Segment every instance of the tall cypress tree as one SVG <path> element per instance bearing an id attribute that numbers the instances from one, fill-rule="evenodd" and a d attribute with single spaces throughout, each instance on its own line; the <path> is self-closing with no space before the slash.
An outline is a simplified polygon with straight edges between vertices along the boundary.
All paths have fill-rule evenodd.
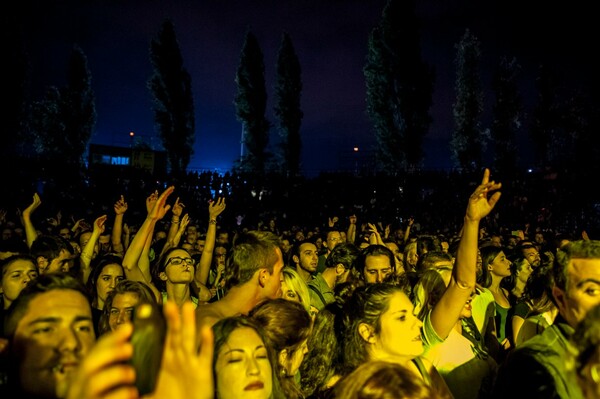
<path id="1" fill-rule="evenodd" d="M 422 140 L 429 128 L 431 121 L 429 112 L 432 102 L 433 83 L 434 79 L 433 69 L 424 62 L 421 55 L 419 29 L 415 12 L 415 4 L 413 0 L 389 0 L 384 8 L 380 22 L 369 35 L 367 60 L 364 69 L 367 93 L 367 113 L 372 121 L 377 141 L 377 150 L 379 165 L 382 170 L 390 174 L 396 174 L 404 170 L 419 168 L 423 158 Z"/>
<path id="2" fill-rule="evenodd" d="M 246 34 L 236 75 L 237 93 L 235 97 L 236 115 L 243 125 L 243 143 L 247 151 L 238 164 L 240 171 L 262 175 L 265 171 L 265 166 L 269 157 L 267 150 L 269 135 L 270 124 L 265 116 L 267 97 L 265 85 L 263 54 L 256 37 L 249 29 Z"/>
<path id="3" fill-rule="evenodd" d="M 91 85 L 91 74 L 88 68 L 87 59 L 80 47 L 76 46 L 72 52 L 68 67 L 67 80 L 67 86 L 61 91 L 62 103 L 65 127 L 64 131 L 68 145 L 68 150 L 72 155 L 67 161 L 71 165 L 80 167 L 83 163 L 83 158 L 94 129 L 97 116 L 95 106 L 95 95 Z"/>
<path id="4" fill-rule="evenodd" d="M 295 176 L 299 174 L 300 170 L 300 160 L 302 143 L 300 133 L 300 128 L 303 115 L 300 103 L 302 87 L 300 63 L 296 54 L 290 37 L 288 33 L 283 33 L 278 55 L 276 67 L 277 72 L 275 92 L 276 105 L 275 106 L 275 114 L 279 120 L 279 127 L 281 139 L 281 148 L 283 156 L 283 170 L 286 175 L 291 176 Z"/>
<path id="5" fill-rule="evenodd" d="M 150 50 L 150 59 L 155 71 L 148 82 L 148 86 L 154 97 L 154 115 L 156 124 L 171 167 L 171 176 L 178 178 L 185 174 L 193 152 L 193 146 L 195 139 L 195 121 L 193 97 L 191 86 L 191 77 L 183 65 L 183 61 L 172 20 L 166 19 L 163 23 L 157 37 L 151 41 Z"/>
<path id="6" fill-rule="evenodd" d="M 456 71 L 456 98 L 453 110 L 455 127 L 451 138 L 451 150 L 455 164 L 465 172 L 476 171 L 480 169 L 483 150 L 486 144 L 485 136 L 490 134 L 482 130 L 480 120 L 483 109 L 483 93 L 480 74 L 480 58 L 481 54 L 479 40 L 467 29 L 457 46 L 457 53 L 455 61 Z"/>

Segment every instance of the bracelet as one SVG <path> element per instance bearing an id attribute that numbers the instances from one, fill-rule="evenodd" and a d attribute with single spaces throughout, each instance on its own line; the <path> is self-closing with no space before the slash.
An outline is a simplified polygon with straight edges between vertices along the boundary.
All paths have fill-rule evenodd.
<path id="1" fill-rule="evenodd" d="M 213 224 L 215 225 L 217 224 L 217 220 L 215 219 L 210 219 L 209 222 L 209 224 Z"/>
<path id="2" fill-rule="evenodd" d="M 171 219 L 171 223 L 174 224 L 178 224 L 180 222 L 179 219 L 173 219 L 175 218 Z"/>

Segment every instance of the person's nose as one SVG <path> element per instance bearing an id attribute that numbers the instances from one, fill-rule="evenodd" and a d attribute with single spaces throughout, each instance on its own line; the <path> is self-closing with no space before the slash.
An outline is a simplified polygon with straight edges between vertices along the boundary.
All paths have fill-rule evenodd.
<path id="1" fill-rule="evenodd" d="M 385 275 L 383 272 L 379 271 L 377 274 L 377 278 L 376 279 L 377 283 L 379 283 L 383 282 Z"/>
<path id="2" fill-rule="evenodd" d="M 61 351 L 74 351 L 78 349 L 81 345 L 80 341 L 73 327 L 62 328 L 61 334 L 58 341 L 59 349 Z"/>
<path id="3" fill-rule="evenodd" d="M 126 323 L 128 320 L 129 322 L 126 312 L 122 311 L 120 311 L 118 316 L 117 319 L 117 325 L 120 325 Z"/>
<path id="4" fill-rule="evenodd" d="M 254 357 L 250 357 L 247 367 L 247 374 L 250 375 L 259 375 L 260 373 L 260 369 L 257 361 Z"/>

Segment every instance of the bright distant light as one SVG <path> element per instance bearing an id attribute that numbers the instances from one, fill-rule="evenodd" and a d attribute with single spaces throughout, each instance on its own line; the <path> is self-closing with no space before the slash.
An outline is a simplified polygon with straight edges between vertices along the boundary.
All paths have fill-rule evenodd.
<path id="1" fill-rule="evenodd" d="M 130 131 L 129 134 L 130 137 L 134 137 L 135 133 L 132 131 Z"/>
<path id="2" fill-rule="evenodd" d="M 353 150 L 354 152 L 358 152 L 359 150 L 359 148 L 358 147 L 354 147 Z"/>

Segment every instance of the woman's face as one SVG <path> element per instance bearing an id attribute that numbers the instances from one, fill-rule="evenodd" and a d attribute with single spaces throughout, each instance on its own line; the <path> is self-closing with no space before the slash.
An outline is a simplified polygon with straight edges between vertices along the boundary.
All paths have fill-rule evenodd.
<path id="1" fill-rule="evenodd" d="M 403 360 L 412 359 L 422 354 L 424 350 L 421 334 L 422 322 L 413 314 L 414 310 L 413 305 L 406 294 L 402 292 L 396 292 L 390 297 L 389 304 L 389 308 L 380 316 L 381 329 L 372 348 L 373 357 L 382 360 L 388 359 L 392 361 L 399 358 Z"/>
<path id="2" fill-rule="evenodd" d="M 519 270 L 517 272 L 517 278 L 523 282 L 524 283 L 526 282 L 533 271 L 533 269 L 531 265 L 528 260 L 524 259 L 520 266 Z"/>
<path id="3" fill-rule="evenodd" d="M 281 298 L 285 299 L 289 301 L 301 303 L 301 300 L 299 295 L 289 286 L 288 285 L 286 280 L 284 277 L 284 279 L 281 283 Z"/>
<path id="4" fill-rule="evenodd" d="M 217 399 L 234 399 L 241 398 L 264 399 L 270 398 L 272 391 L 272 370 L 266 346 L 255 330 L 249 327 L 242 327 L 232 332 L 227 341 L 218 352 L 215 367 Z"/>
<path id="5" fill-rule="evenodd" d="M 291 355 L 289 355 L 282 366 L 285 368 L 287 376 L 291 377 L 295 376 L 299 369 L 304 359 L 306 353 L 308 353 L 308 343 L 307 345 L 308 338 L 301 343 L 301 344 Z"/>
<path id="6" fill-rule="evenodd" d="M 96 288 L 98 301 L 104 302 L 109 292 L 113 290 L 118 282 L 124 279 L 123 269 L 120 265 L 116 264 L 109 264 L 104 266 L 96 281 Z"/>
<path id="7" fill-rule="evenodd" d="M 188 284 L 193 281 L 195 269 L 194 266 L 194 261 L 186 250 L 180 249 L 171 252 L 165 261 L 164 275 L 162 278 L 166 281 L 175 284 Z"/>
<path id="8" fill-rule="evenodd" d="M 11 262 L 9 266 L 6 267 L 2 276 L 1 277 L 0 291 L 3 295 L 5 308 L 13 301 L 14 301 L 30 280 L 38 276 L 37 266 L 32 261 L 25 259 L 18 259 Z"/>
<path id="9" fill-rule="evenodd" d="M 134 309 L 139 303 L 139 294 L 132 292 L 126 292 L 114 295 L 109 314 L 109 325 L 112 332 L 120 325 L 130 321 L 132 317 Z"/>
<path id="10" fill-rule="evenodd" d="M 503 251 L 500 251 L 490 264 L 490 272 L 495 275 L 503 277 L 508 276 L 511 274 L 510 268 L 511 264 L 510 260 L 506 256 Z"/>

